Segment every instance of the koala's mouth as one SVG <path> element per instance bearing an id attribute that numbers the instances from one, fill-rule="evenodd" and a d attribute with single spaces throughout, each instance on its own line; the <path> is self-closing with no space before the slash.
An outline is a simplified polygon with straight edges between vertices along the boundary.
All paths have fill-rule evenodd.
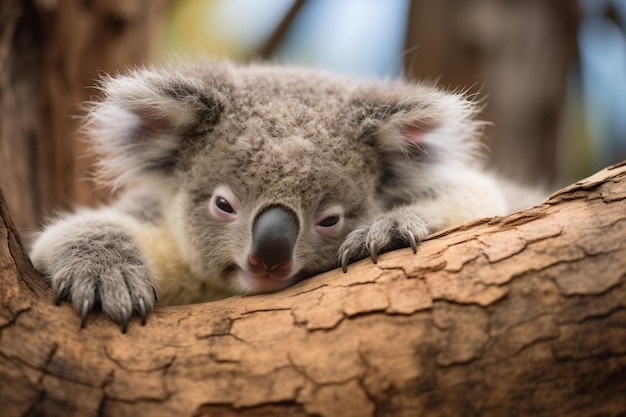
<path id="1" fill-rule="evenodd" d="M 238 266 L 236 274 L 239 281 L 242 284 L 253 293 L 260 293 L 277 291 L 285 288 L 293 284 L 295 276 L 291 276 L 286 278 L 280 277 L 274 277 L 270 274 L 256 274 L 239 267 Z"/>
<path id="2" fill-rule="evenodd" d="M 239 286 L 243 287 L 244 293 L 252 294 L 259 293 L 265 293 L 277 291 L 288 287 L 312 275 L 304 271 L 296 271 L 296 273 L 285 276 L 286 275 L 273 276 L 270 274 L 259 272 L 255 273 L 234 264 L 225 269 L 225 273 L 238 281 Z"/>

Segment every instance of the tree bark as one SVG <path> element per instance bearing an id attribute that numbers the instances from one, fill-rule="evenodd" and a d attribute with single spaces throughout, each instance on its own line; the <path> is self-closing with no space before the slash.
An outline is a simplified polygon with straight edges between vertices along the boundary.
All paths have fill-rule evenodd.
<path id="1" fill-rule="evenodd" d="M 37 229 L 45 217 L 62 207 L 68 208 L 72 203 L 93 204 L 102 196 L 94 191 L 91 166 L 94 157 L 86 152 L 86 144 L 77 132 L 81 103 L 98 94 L 93 86 L 100 74 L 122 70 L 128 66 L 146 62 L 152 54 L 161 20 L 167 10 L 168 0 L 1 0 L 0 5 L 0 181 L 20 230 Z"/>
<path id="2" fill-rule="evenodd" d="M 482 220 L 434 235 L 420 245 L 417 255 L 406 249 L 382 255 L 375 266 L 368 259 L 350 266 L 347 275 L 334 269 L 276 294 L 232 298 L 210 303 L 157 308 L 144 327 L 135 319 L 123 335 L 118 326 L 99 315 L 92 316 L 81 330 L 79 316 L 67 303 L 55 308 L 52 295 L 28 261 L 5 204 L 1 200 L 0 245 L 0 415 L 5 416 L 284 416 L 623 416 L 626 412 L 626 161 L 553 194 L 545 204 L 506 216 Z"/>
<path id="3" fill-rule="evenodd" d="M 530 0 L 520 1 L 498 0 L 412 0 L 405 43 L 404 70 L 407 77 L 419 80 L 426 79 L 437 80 L 443 87 L 479 93 L 485 104 L 481 118 L 494 123 L 486 131 L 496 168 L 514 178 L 521 178 L 531 183 L 557 180 L 557 141 L 568 77 L 577 53 L 577 32 L 579 17 L 579 2 L 568 0 Z"/>

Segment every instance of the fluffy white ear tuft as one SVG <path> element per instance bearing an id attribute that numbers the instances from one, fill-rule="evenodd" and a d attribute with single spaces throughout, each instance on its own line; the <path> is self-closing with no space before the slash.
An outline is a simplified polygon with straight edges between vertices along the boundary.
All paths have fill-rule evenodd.
<path id="1" fill-rule="evenodd" d="M 84 131 L 98 153 L 102 155 L 99 172 L 102 178 L 115 188 L 138 176 L 171 174 L 179 159 L 182 143 L 207 133 L 218 123 L 223 107 L 224 100 L 213 86 L 207 86 L 203 80 L 174 72 L 159 72 L 155 70 L 139 69 L 125 76 L 107 77 L 102 80 L 100 87 L 104 95 L 103 100 L 95 104 L 86 117 Z"/>
<path id="2" fill-rule="evenodd" d="M 477 104 L 466 99 L 463 95 L 443 92 L 436 88 L 420 85 L 416 85 L 409 87 L 378 89 L 370 92 L 370 99 L 361 122 L 364 135 L 372 135 L 383 152 L 401 155 L 405 160 L 407 156 L 415 162 L 460 162 L 465 163 L 477 159 L 480 143 L 479 139 L 485 123 L 474 119 L 478 109 Z"/>

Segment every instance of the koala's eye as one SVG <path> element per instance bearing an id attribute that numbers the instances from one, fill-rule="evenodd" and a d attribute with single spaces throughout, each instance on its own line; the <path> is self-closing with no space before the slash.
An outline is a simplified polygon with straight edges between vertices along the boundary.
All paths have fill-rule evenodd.
<path id="1" fill-rule="evenodd" d="M 334 226 L 339 222 L 340 218 L 340 216 L 330 216 L 325 218 L 317 224 L 320 226 L 323 227 L 330 227 Z"/>
<path id="2" fill-rule="evenodd" d="M 225 198 L 221 197 L 222 196 L 217 196 L 215 199 L 215 206 L 220 210 L 226 213 L 231 214 L 235 214 L 235 211 Z"/>
<path id="3" fill-rule="evenodd" d="M 216 219 L 223 221 L 230 222 L 236 220 L 238 217 L 238 205 L 239 203 L 235 195 L 229 187 L 223 185 L 216 188 L 210 201 L 210 214 Z"/>
<path id="4" fill-rule="evenodd" d="M 340 206 L 332 206 L 323 211 L 315 223 L 315 229 L 318 234 L 325 237 L 338 237 L 342 230 L 344 223 L 344 209 Z"/>

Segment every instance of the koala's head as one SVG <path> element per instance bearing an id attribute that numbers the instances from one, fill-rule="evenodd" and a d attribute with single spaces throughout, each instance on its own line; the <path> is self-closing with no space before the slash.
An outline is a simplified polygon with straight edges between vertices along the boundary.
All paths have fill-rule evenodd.
<path id="1" fill-rule="evenodd" d="M 430 167 L 438 163 L 459 161 L 466 154 L 479 126 L 470 121 L 474 107 L 458 95 L 445 94 L 432 87 L 394 83 L 352 81 L 312 70 L 258 65 L 238 68 L 227 64 L 200 64 L 159 69 L 143 69 L 102 81 L 104 99 L 90 112 L 87 123 L 88 133 L 104 156 L 101 172 L 116 185 L 139 180 L 154 180 L 170 194 L 167 220 L 192 271 L 211 285 L 233 293 L 253 293 L 279 290 L 303 278 L 337 266 L 339 248 L 348 233 L 365 224 L 377 213 L 416 198 L 414 190 L 424 188 Z"/>

